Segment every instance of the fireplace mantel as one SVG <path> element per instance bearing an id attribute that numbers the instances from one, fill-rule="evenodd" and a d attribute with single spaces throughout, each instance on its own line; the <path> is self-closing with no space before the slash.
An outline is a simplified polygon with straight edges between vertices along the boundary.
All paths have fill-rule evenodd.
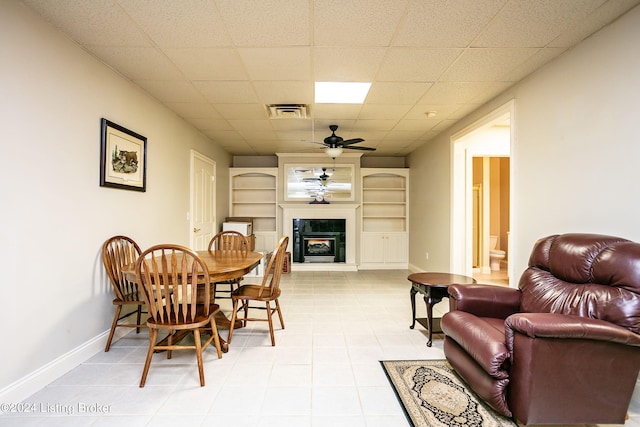
<path id="1" fill-rule="evenodd" d="M 301 271 L 305 270 L 340 271 L 357 271 L 356 258 L 356 210 L 361 206 L 358 204 L 315 204 L 285 203 L 279 205 L 282 210 L 282 225 L 283 235 L 289 236 L 293 236 L 293 219 L 299 218 L 304 219 L 345 219 L 346 245 L 346 263 L 292 263 L 292 270 L 296 270 Z M 292 242 L 290 237 L 289 246 L 287 250 L 291 251 Z"/>

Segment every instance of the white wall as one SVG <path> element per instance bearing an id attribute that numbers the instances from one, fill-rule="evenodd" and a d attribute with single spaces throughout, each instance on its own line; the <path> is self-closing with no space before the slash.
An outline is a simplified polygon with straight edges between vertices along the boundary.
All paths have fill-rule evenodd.
<path id="1" fill-rule="evenodd" d="M 194 149 L 216 160 L 219 179 L 217 185 L 218 219 L 224 219 L 228 205 L 228 168 L 232 159 L 227 153 L 124 78 L 102 64 L 20 4 L 10 0 L 2 0 L 0 4 L 0 183 L 1 188 L 0 229 L 0 292 L 3 301 L 0 322 L 3 326 L 0 378 L 0 395 L 13 383 L 96 338 L 109 329 L 113 314 L 111 289 L 104 275 L 100 258 L 101 244 L 110 236 L 121 233 L 132 236 L 143 248 L 159 242 L 190 243 L 186 214 L 189 209 L 189 149 Z M 147 193 L 99 187 L 100 120 L 103 116 L 148 138 Z"/>
<path id="2" fill-rule="evenodd" d="M 515 263 L 516 281 L 526 266 L 531 248 L 536 239 L 550 234 L 570 232 L 589 232 L 615 235 L 640 241 L 640 230 L 637 219 L 640 213 L 640 200 L 637 196 L 636 186 L 640 177 L 640 148 L 638 127 L 640 90 L 640 58 L 637 43 L 640 38 L 640 7 L 636 7 L 620 19 L 594 35 L 475 112 L 408 157 L 412 182 L 429 182 L 430 186 L 411 186 L 411 203 L 410 264 L 421 269 L 435 271 L 449 269 L 450 203 L 451 163 L 450 136 L 512 99 L 515 99 L 515 134 L 511 154 L 512 180 L 512 209 L 510 261 Z M 424 261 L 424 251 L 430 251 L 430 261 Z"/>

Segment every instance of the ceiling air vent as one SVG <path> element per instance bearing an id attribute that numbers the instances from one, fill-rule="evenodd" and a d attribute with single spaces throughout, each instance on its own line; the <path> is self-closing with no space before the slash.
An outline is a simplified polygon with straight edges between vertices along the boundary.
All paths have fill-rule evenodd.
<path id="1" fill-rule="evenodd" d="M 307 118 L 309 109 L 308 105 L 304 104 L 270 104 L 266 105 L 269 115 L 270 119 L 303 119 Z"/>

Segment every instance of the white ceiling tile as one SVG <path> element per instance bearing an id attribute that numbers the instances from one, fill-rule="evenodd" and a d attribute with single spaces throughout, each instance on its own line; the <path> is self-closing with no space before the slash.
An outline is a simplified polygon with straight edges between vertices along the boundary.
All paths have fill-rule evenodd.
<path id="1" fill-rule="evenodd" d="M 367 119 L 358 119 L 354 125 L 352 130 L 354 133 L 366 131 L 388 131 L 392 129 L 398 122 L 398 120 L 394 119 L 371 120 Z"/>
<path id="2" fill-rule="evenodd" d="M 160 51 L 156 48 L 148 47 L 90 46 L 91 51 L 99 58 L 116 69 L 131 80 L 173 80 L 182 79 L 183 75 L 177 67 Z"/>
<path id="3" fill-rule="evenodd" d="M 229 48 L 168 48 L 163 51 L 184 74 L 188 78 L 194 80 L 243 80 L 249 78 L 241 59 L 236 50 Z"/>
<path id="4" fill-rule="evenodd" d="M 210 137 L 217 141 L 230 141 L 234 143 L 237 141 L 244 141 L 244 138 L 234 130 L 207 130 L 205 133 Z"/>
<path id="5" fill-rule="evenodd" d="M 312 128 L 312 119 L 271 119 L 270 122 L 272 128 L 278 132 L 282 132 L 282 138 L 286 139 L 288 137 L 285 135 L 293 135 L 291 139 L 297 139 L 300 137 L 295 134 L 298 132 L 303 132 L 307 133 L 306 137 L 307 139 Z"/>
<path id="6" fill-rule="evenodd" d="M 410 8 L 393 40 L 392 46 L 437 47 L 467 47 L 470 43 L 504 5 L 507 0 L 454 0 L 448 1 L 434 0 L 412 1 Z"/>
<path id="7" fill-rule="evenodd" d="M 227 120 L 221 119 L 217 119 L 191 118 L 186 120 L 197 128 L 203 131 L 203 132 L 212 130 L 219 131 L 230 131 L 234 129 Z"/>
<path id="8" fill-rule="evenodd" d="M 309 104 L 313 103 L 314 97 L 314 87 L 312 82 L 308 81 L 254 81 L 253 85 L 260 101 L 265 104 Z"/>
<path id="9" fill-rule="evenodd" d="M 258 99 L 250 82 L 246 81 L 197 81 L 193 83 L 208 101 L 214 104 L 230 104 L 235 103 L 242 104 L 257 103 Z"/>
<path id="10" fill-rule="evenodd" d="M 310 46 L 310 21 L 309 0 L 215 0 L 219 11 L 225 22 L 228 31 L 235 45 L 241 47 L 272 46 Z"/>
<path id="11" fill-rule="evenodd" d="M 204 98 L 193 86 L 191 82 L 187 81 L 155 80 L 137 80 L 134 82 L 144 89 L 150 94 L 159 100 L 164 103 L 199 103 L 206 102 Z"/>
<path id="12" fill-rule="evenodd" d="M 472 100 L 490 91 L 503 87 L 505 83 L 483 82 L 437 82 L 431 87 L 425 95 L 418 103 L 422 105 L 427 104 L 455 104 L 472 103 Z"/>
<path id="13" fill-rule="evenodd" d="M 427 83 L 415 82 L 374 82 L 366 98 L 366 104 L 406 104 L 413 105 L 423 96 L 432 85 L 431 81 Z"/>
<path id="14" fill-rule="evenodd" d="M 160 2 L 156 0 L 117 0 L 121 6 L 138 24 L 159 47 L 210 47 L 231 46 L 231 41 L 226 32 L 224 23 L 220 18 L 214 4 L 208 1 L 196 0 L 164 1 Z"/>
<path id="15" fill-rule="evenodd" d="M 425 82 L 436 81 L 442 74 L 456 59 L 462 53 L 462 49 L 424 49 L 402 48 L 392 48 L 389 49 L 377 76 L 377 80 L 382 81 L 407 81 L 416 82 L 420 81 Z"/>
<path id="16" fill-rule="evenodd" d="M 119 46 L 151 46 L 150 41 L 131 18 L 116 4 L 110 0 L 23 0 L 23 2 L 38 12 L 56 27 L 60 28 L 73 39 L 82 45 Z"/>
<path id="17" fill-rule="evenodd" d="M 462 54 L 448 70 L 441 76 L 441 81 L 463 81 L 467 82 L 482 81 L 506 81 L 509 72 L 526 61 L 538 52 L 538 49 L 532 48 L 475 48 L 465 50 Z"/>
<path id="18" fill-rule="evenodd" d="M 227 120 L 241 120 L 245 119 L 254 120 L 268 119 L 266 108 L 261 104 L 214 104 L 215 109 Z"/>
<path id="19" fill-rule="evenodd" d="M 510 0 L 473 43 L 473 47 L 544 47 L 569 27 L 573 26 L 607 0 L 540 0 L 536 1 L 524 0 Z"/>
<path id="20" fill-rule="evenodd" d="M 314 104 L 312 111 L 312 118 L 325 120 L 330 119 L 339 119 L 343 120 L 356 119 L 362 107 L 360 104 Z"/>
<path id="21" fill-rule="evenodd" d="M 413 107 L 412 107 L 410 111 L 405 115 L 404 119 L 411 120 L 419 120 L 423 121 L 428 120 L 434 120 L 432 119 L 447 117 L 455 111 L 457 107 L 456 105 L 446 104 L 419 104 Z M 435 117 L 427 117 L 425 114 L 429 112 L 435 112 Z"/>
<path id="22" fill-rule="evenodd" d="M 394 105 L 372 104 L 364 104 L 357 119 L 400 119 L 411 109 L 411 105 Z"/>
<path id="23" fill-rule="evenodd" d="M 286 47 L 284 48 L 242 48 L 238 49 L 247 70 L 251 79 L 256 80 L 307 80 L 311 78 L 310 52 L 309 48 L 303 47 Z"/>
<path id="24" fill-rule="evenodd" d="M 314 52 L 313 75 L 314 81 L 339 81 L 368 82 L 373 81 L 382 63 L 387 48 L 359 48 L 315 47 Z"/>
<path id="25" fill-rule="evenodd" d="M 389 46 L 397 25 L 405 12 L 407 0 L 402 0 L 314 0 L 314 45 L 319 46 Z"/>
<path id="26" fill-rule="evenodd" d="M 209 103 L 195 103 L 173 102 L 171 103 L 165 103 L 165 105 L 182 117 L 189 119 L 221 119 L 222 117 Z"/>

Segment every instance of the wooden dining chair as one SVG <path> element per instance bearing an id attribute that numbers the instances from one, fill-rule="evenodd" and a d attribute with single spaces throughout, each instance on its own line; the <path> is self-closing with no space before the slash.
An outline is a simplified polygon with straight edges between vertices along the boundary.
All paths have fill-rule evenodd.
<path id="1" fill-rule="evenodd" d="M 214 315 L 219 311 L 219 306 L 211 301 L 211 288 L 208 268 L 195 252 L 188 248 L 178 245 L 165 244 L 154 246 L 144 251 L 138 259 L 135 268 L 137 281 L 142 289 L 149 313 L 147 324 L 149 331 L 149 347 L 141 380 L 140 387 L 144 387 L 154 351 L 166 349 L 169 360 L 173 350 L 195 349 L 201 386 L 205 385 L 202 355 L 207 346 L 213 341 L 217 350 L 218 358 L 222 357 L 221 345 Z M 180 344 L 174 333 L 193 332 L 194 345 Z M 168 332 L 167 340 L 158 342 L 158 334 L 160 330 Z M 201 343 L 201 331 L 211 336 Z"/>
<path id="2" fill-rule="evenodd" d="M 228 337 L 228 343 L 231 343 L 234 327 L 236 320 L 240 320 L 245 327 L 247 321 L 267 321 L 269 325 L 270 335 L 272 346 L 275 346 L 275 342 L 272 315 L 277 312 L 282 329 L 284 329 L 284 323 L 281 308 L 278 299 L 281 293 L 280 286 L 280 280 L 283 270 L 285 253 L 288 243 L 288 236 L 283 236 L 280 240 L 274 252 L 268 262 L 261 285 L 254 285 L 248 284 L 242 285 L 232 292 L 233 308 Z M 249 309 L 257 309 L 266 310 L 267 318 L 249 317 Z M 261 302 L 266 303 L 264 307 L 256 305 L 251 307 L 250 302 Z M 237 317 L 238 312 L 242 310 L 244 313 L 244 317 Z M 270 306 L 273 300 L 274 306 Z"/>
<path id="3" fill-rule="evenodd" d="M 208 251 L 239 251 L 242 253 L 246 254 L 249 246 L 247 237 L 240 232 L 228 230 L 217 233 L 211 240 L 208 247 Z M 242 280 L 242 277 L 213 283 L 213 291 L 216 298 L 231 299 L 230 295 Z M 220 289 L 221 285 L 227 285 L 228 289 Z"/>
<path id="4" fill-rule="evenodd" d="M 142 294 L 139 292 L 137 284 L 126 279 L 121 269 L 128 265 L 133 265 L 140 254 L 141 250 L 137 243 L 131 238 L 124 236 L 113 236 L 104 242 L 102 249 L 102 261 L 115 295 L 113 303 L 116 309 L 104 352 L 108 352 L 116 329 L 118 327 L 136 328 L 136 333 L 139 333 L 140 327 L 144 325 L 141 321 L 143 311 L 144 301 Z M 136 323 L 120 323 L 120 321 L 137 313 L 137 318 Z M 123 314 L 122 311 L 124 306 L 128 306 L 136 310 Z"/>

